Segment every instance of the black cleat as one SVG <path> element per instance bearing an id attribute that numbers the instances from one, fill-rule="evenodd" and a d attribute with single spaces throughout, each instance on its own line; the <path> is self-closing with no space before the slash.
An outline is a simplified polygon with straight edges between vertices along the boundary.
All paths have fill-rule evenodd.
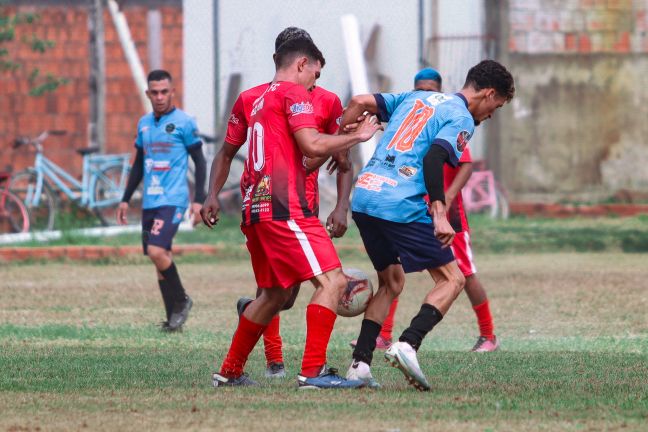
<path id="1" fill-rule="evenodd" d="M 217 373 L 212 373 L 212 385 L 215 387 L 236 387 L 240 386 L 242 387 L 249 386 L 259 386 L 259 383 L 253 380 L 245 373 L 236 378 L 227 378 Z"/>
<path id="2" fill-rule="evenodd" d="M 188 318 L 189 313 L 192 307 L 193 303 L 192 299 L 187 295 L 185 301 L 175 304 L 170 318 L 169 319 L 167 327 L 167 331 L 175 331 L 181 328 Z"/>
<path id="3" fill-rule="evenodd" d="M 240 317 L 243 313 L 246 308 L 253 300 L 253 299 L 245 297 L 240 297 L 242 298 L 239 298 L 236 305 L 238 316 Z"/>

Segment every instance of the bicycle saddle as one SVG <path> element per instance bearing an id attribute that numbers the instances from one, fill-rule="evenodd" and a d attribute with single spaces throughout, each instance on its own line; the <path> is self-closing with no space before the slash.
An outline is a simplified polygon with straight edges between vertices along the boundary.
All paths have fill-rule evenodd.
<path id="1" fill-rule="evenodd" d="M 90 154 L 96 153 L 100 151 L 99 147 L 90 147 L 86 148 L 76 149 L 76 152 L 81 155 L 84 156 Z"/>

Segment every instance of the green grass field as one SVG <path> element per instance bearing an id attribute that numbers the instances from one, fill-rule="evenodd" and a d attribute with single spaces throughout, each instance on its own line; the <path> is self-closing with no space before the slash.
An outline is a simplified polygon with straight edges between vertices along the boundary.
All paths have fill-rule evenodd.
<path id="1" fill-rule="evenodd" d="M 645 254 L 615 252 L 522 254 L 502 252 L 477 255 L 480 276 L 490 295 L 501 351 L 481 356 L 467 352 L 477 337 L 475 318 L 464 295 L 422 345 L 419 358 L 434 389 L 422 394 L 407 385 L 400 372 L 386 365 L 378 352 L 374 361 L 374 376 L 385 386 L 382 390 L 299 392 L 294 378 L 299 368 L 304 338 L 304 308 L 311 291 L 306 285 L 295 307 L 282 316 L 288 379 L 271 382 L 263 378 L 264 362 L 260 346 L 253 353 L 246 370 L 264 386 L 257 389 L 212 389 L 209 375 L 223 358 L 236 323 L 235 301 L 239 296 L 253 294 L 254 279 L 246 259 L 180 260 L 179 271 L 196 304 L 183 334 L 163 334 L 153 325 L 161 320 L 161 304 L 151 264 L 117 263 L 102 265 L 71 263 L 0 266 L 0 429 L 15 431 L 38 430 L 312 430 L 410 431 L 415 430 L 531 430 L 647 430 L 648 424 L 648 268 Z M 361 318 L 338 318 L 329 350 L 329 363 L 345 373 L 350 361 L 349 340 L 356 338 Z M 405 327 L 430 285 L 429 276 L 410 274 L 396 318 L 396 335 Z M 369 262 L 358 253 L 344 259 L 345 265 L 370 269 Z"/>

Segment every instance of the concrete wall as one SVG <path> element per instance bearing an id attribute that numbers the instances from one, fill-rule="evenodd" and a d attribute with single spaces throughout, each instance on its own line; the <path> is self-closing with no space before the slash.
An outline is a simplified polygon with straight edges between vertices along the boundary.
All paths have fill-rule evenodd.
<path id="1" fill-rule="evenodd" d="M 609 1 L 578 0 L 562 1 L 542 0 L 509 0 L 508 8 L 501 11 L 501 40 L 506 43 L 502 59 L 510 68 L 516 80 L 517 94 L 511 106 L 498 113 L 500 129 L 498 160 L 500 178 L 518 199 L 554 200 L 558 199 L 595 200 L 607 198 L 622 188 L 637 191 L 648 189 L 648 111 L 645 104 L 648 99 L 648 1 L 627 0 Z"/>

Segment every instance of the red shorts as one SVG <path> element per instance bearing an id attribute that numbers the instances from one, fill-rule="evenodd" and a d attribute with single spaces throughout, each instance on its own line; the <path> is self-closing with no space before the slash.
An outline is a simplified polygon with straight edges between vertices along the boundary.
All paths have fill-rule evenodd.
<path id="1" fill-rule="evenodd" d="M 473 275 L 477 272 L 473 259 L 473 255 L 470 240 L 470 235 L 469 231 L 461 231 L 456 234 L 451 247 L 459 267 L 465 277 Z"/>
<path id="2" fill-rule="evenodd" d="M 290 287 L 341 266 L 337 253 L 331 240 L 317 217 L 297 220 L 260 222 L 255 224 L 241 227 L 246 239 L 246 245 L 251 256 L 251 260 L 258 288 Z"/>

